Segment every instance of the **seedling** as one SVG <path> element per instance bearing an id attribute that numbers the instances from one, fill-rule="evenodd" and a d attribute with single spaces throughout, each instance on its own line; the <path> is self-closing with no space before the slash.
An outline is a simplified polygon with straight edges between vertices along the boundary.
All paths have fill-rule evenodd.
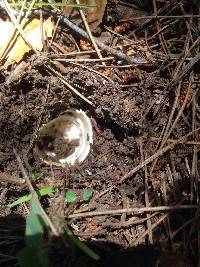
<path id="1" fill-rule="evenodd" d="M 49 267 L 49 260 L 48 256 L 47 243 L 43 238 L 44 227 L 45 229 L 49 226 L 43 216 L 43 213 L 40 206 L 38 204 L 35 194 L 28 194 L 23 196 L 15 201 L 7 205 L 10 209 L 26 202 L 31 201 L 31 209 L 30 213 L 27 218 L 25 236 L 26 243 L 26 247 L 21 250 L 18 256 L 18 260 L 21 267 Z M 78 239 L 70 229 L 69 227 L 64 228 L 64 232 L 68 237 L 71 242 L 86 254 L 93 259 L 97 261 L 101 258 L 92 250 L 85 244 Z M 66 194 L 65 199 L 67 203 L 73 203 L 78 200 L 82 201 L 87 202 L 92 198 L 92 190 L 85 190 L 80 194 L 82 195 L 77 197 L 76 192 L 69 190 Z M 58 190 L 51 187 L 47 187 L 35 191 L 38 195 L 40 197 L 48 195 L 57 191 Z M 25 165 L 29 172 L 33 174 L 33 170 L 32 167 L 25 158 Z M 42 176 L 35 176 L 36 180 Z"/>
<path id="2" fill-rule="evenodd" d="M 66 197 L 65 198 L 66 202 L 71 203 L 75 202 L 77 198 L 76 194 L 72 191 L 69 191 L 66 193 Z"/>
<path id="3" fill-rule="evenodd" d="M 92 197 L 92 193 L 93 194 L 91 190 L 84 190 L 81 195 L 77 196 L 75 192 L 70 190 L 66 193 L 65 201 L 66 199 L 66 202 L 70 204 L 73 203 L 78 200 L 86 202 L 89 202 Z"/>
<path id="4" fill-rule="evenodd" d="M 83 196 L 82 196 L 84 201 L 87 202 L 89 202 L 92 197 L 92 191 L 90 190 L 87 190 L 83 191 Z"/>
<path id="5" fill-rule="evenodd" d="M 7 207 L 12 208 L 17 206 L 23 203 L 30 201 L 32 198 L 32 194 L 29 194 L 25 195 L 19 198 L 15 201 L 7 205 Z M 45 188 L 41 188 L 43 189 L 36 190 L 36 193 L 39 194 L 37 195 L 41 197 L 51 194 L 49 193 L 53 193 L 57 191 L 58 190 L 51 187 L 47 187 Z"/>

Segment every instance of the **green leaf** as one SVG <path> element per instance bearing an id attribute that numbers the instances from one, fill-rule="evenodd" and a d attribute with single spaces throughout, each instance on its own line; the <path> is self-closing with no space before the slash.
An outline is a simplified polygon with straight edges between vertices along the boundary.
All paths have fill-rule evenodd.
<path id="1" fill-rule="evenodd" d="M 40 263 L 39 263 L 34 251 L 33 248 L 26 247 L 22 249 L 19 253 L 17 257 L 18 259 L 18 261 L 21 267 L 41 267 Z"/>
<path id="2" fill-rule="evenodd" d="M 92 198 L 92 194 L 93 194 L 91 190 L 86 190 L 84 191 L 83 192 L 83 199 L 86 203 L 87 202 Z"/>
<path id="3" fill-rule="evenodd" d="M 41 219 L 40 221 L 39 217 L 42 217 L 41 212 L 41 210 L 36 203 L 36 202 L 33 197 L 33 199 L 31 199 L 31 211 L 27 218 L 26 225 L 26 229 L 25 233 L 26 239 L 26 243 L 28 247 L 35 247 L 39 244 L 40 244 L 42 240 L 41 237 L 43 233 L 43 226 L 41 223 Z"/>
<path id="4" fill-rule="evenodd" d="M 69 191 L 66 193 L 66 197 L 65 198 L 66 202 L 71 203 L 75 202 L 77 198 L 76 194 L 72 191 Z"/>
<path id="5" fill-rule="evenodd" d="M 43 232 L 44 226 L 48 226 L 48 223 L 43 219 L 43 215 L 41 207 L 37 204 L 37 200 L 33 197 L 31 200 L 31 210 L 26 222 L 26 228 L 25 235 L 26 243 L 26 247 L 19 252 L 18 259 L 21 266 L 22 267 L 49 267 L 48 252 L 43 239 Z"/>
<path id="6" fill-rule="evenodd" d="M 48 253 L 47 249 L 43 247 L 43 248 L 40 247 L 40 251 L 38 251 L 39 248 L 33 248 L 25 247 L 17 254 L 18 261 L 21 267 L 47 267 L 51 266 L 49 264 Z"/>
<path id="7" fill-rule="evenodd" d="M 35 182 L 36 182 L 40 181 L 44 179 L 44 176 L 41 174 L 35 174 L 33 180 Z"/>
<path id="8" fill-rule="evenodd" d="M 29 215 L 28 216 L 26 223 L 26 229 L 25 233 L 27 246 L 32 247 L 38 246 L 42 241 L 43 228 L 46 227 L 48 227 L 48 223 L 44 217 L 43 214 L 41 207 L 37 204 L 37 199 L 36 201 L 34 197 L 31 200 L 31 211 Z"/>
<path id="9" fill-rule="evenodd" d="M 100 256 L 97 254 L 84 243 L 79 240 L 73 233 L 69 228 L 68 226 L 66 229 L 65 227 L 65 232 L 66 234 L 73 243 L 86 254 L 93 259 L 97 261 L 100 259 Z"/>
<path id="10" fill-rule="evenodd" d="M 28 194 L 28 195 L 23 196 L 18 199 L 15 201 L 7 205 L 7 207 L 12 208 L 19 205 L 23 203 L 31 200 L 32 196 L 32 194 Z M 36 193 L 39 195 L 37 196 L 43 197 L 41 196 L 50 195 L 48 194 L 53 193 L 57 191 L 57 190 L 51 187 L 45 187 L 47 188 L 43 188 L 39 190 L 36 190 Z"/>
<path id="11" fill-rule="evenodd" d="M 12 208 L 23 203 L 31 200 L 32 196 L 33 195 L 29 194 L 27 195 L 23 195 L 25 196 L 21 197 L 15 201 L 7 205 L 7 207 Z"/>

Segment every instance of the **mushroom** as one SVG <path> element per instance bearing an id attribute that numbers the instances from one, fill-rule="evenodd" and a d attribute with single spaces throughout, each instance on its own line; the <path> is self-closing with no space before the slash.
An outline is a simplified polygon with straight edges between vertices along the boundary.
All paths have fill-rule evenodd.
<path id="1" fill-rule="evenodd" d="M 90 146 L 93 142 L 93 135 L 92 126 L 90 120 L 84 111 L 80 110 L 70 109 L 60 116 L 52 120 L 46 124 L 41 127 L 38 134 L 35 149 L 35 153 L 39 156 L 41 160 L 48 164 L 59 166 L 72 165 L 83 162 L 88 155 L 90 150 Z"/>

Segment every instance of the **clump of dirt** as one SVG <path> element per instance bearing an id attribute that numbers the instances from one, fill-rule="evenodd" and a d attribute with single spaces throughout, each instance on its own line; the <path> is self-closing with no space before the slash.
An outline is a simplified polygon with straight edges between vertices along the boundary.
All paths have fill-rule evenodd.
<path id="1" fill-rule="evenodd" d="M 14 147 L 21 155 L 26 154 L 31 150 L 30 143 L 35 137 L 36 129 L 43 123 L 45 123 L 61 114 L 70 107 L 84 108 L 85 103 L 83 103 L 60 83 L 52 77 L 44 76 L 37 70 L 30 68 L 27 72 L 19 81 L 15 81 L 15 86 L 12 84 L 4 86 L 2 101 L 0 108 L 1 122 L 1 141 L 0 145 L 1 151 L 1 170 L 15 172 L 19 168 L 11 169 L 15 166 L 11 163 L 15 160 L 13 149 Z M 90 100 L 96 103 L 98 109 L 94 110 L 90 107 L 86 107 L 96 129 L 93 151 L 94 158 L 100 151 L 103 146 L 103 153 L 107 154 L 109 150 L 113 150 L 122 144 L 127 142 L 127 132 L 130 131 L 130 126 L 137 132 L 136 124 L 140 117 L 142 108 L 142 95 L 136 99 L 134 97 L 138 92 L 133 89 L 128 94 L 122 91 L 119 86 L 111 84 L 103 79 L 98 77 L 88 72 L 83 72 L 79 69 L 69 69 L 67 78 L 75 84 L 79 84 L 79 88 L 83 88 L 80 92 L 86 96 L 90 96 Z M 131 160 L 132 162 L 134 147 L 129 143 L 128 148 L 124 144 L 121 149 L 117 149 L 115 153 L 124 153 L 119 150 L 128 152 L 129 163 Z M 49 88 L 47 90 L 47 80 Z M 35 157 L 32 153 L 30 157 Z M 136 114 L 131 117 L 130 114 Z M 110 165 L 107 161 L 106 165 Z M 125 93 L 128 96 L 124 97 Z M 119 177 L 119 174 L 114 177 Z M 42 119 L 38 119 L 40 116 Z"/>

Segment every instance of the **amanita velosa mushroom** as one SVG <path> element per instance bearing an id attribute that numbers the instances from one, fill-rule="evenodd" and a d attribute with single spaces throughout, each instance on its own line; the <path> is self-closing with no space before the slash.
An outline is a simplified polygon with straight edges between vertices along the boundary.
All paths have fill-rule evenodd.
<path id="1" fill-rule="evenodd" d="M 58 166 L 73 165 L 76 163 L 81 163 L 88 155 L 90 150 L 90 146 L 93 142 L 93 135 L 92 126 L 90 120 L 86 114 L 81 110 L 70 109 L 60 116 L 52 120 L 46 124 L 41 127 L 38 134 L 35 149 L 36 154 L 40 157 L 40 159 L 46 163 Z"/>

